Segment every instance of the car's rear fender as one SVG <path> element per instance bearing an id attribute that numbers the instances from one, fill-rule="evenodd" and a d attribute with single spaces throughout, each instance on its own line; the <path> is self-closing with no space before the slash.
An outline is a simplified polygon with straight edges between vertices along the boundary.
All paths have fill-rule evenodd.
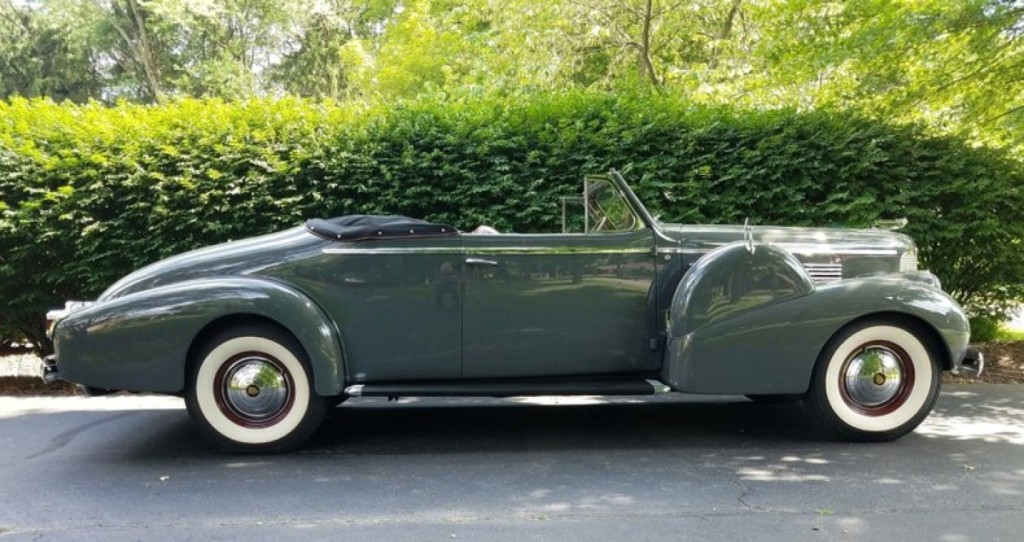
<path id="1" fill-rule="evenodd" d="M 89 386 L 137 391 L 180 393 L 185 385 L 187 360 L 191 346 L 212 325 L 220 325 L 234 317 L 255 317 L 271 321 L 290 331 L 304 347 L 313 369 L 316 393 L 327 396 L 340 395 L 345 385 L 344 352 L 339 333 L 330 317 L 305 294 L 281 282 L 255 277 L 226 277 L 187 281 L 147 290 L 95 304 L 74 313 L 58 323 L 54 332 L 55 351 L 63 378 Z"/>
<path id="2" fill-rule="evenodd" d="M 673 299 L 662 380 L 679 391 L 698 393 L 789 394 L 806 392 L 816 359 L 828 340 L 846 325 L 873 316 L 901 319 L 922 330 L 944 346 L 942 364 L 946 369 L 963 357 L 969 336 L 969 326 L 962 310 L 948 295 L 914 275 L 889 274 L 842 280 L 815 288 L 793 256 L 774 246 L 754 245 L 754 255 L 747 259 L 742 243 L 719 248 L 698 261 L 680 284 Z M 761 250 L 760 269 L 748 265 Z M 775 284 L 775 295 L 765 294 L 763 284 Z M 708 296 L 724 296 L 719 310 Z M 766 270 L 776 270 L 776 278 L 765 276 Z"/>

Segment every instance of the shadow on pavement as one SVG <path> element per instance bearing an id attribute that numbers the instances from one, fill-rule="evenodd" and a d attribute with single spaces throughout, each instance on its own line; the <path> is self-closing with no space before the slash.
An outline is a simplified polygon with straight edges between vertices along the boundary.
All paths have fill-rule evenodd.
<path id="1" fill-rule="evenodd" d="M 727 448 L 738 452 L 768 445 L 791 449 L 840 448 L 858 454 L 872 454 L 886 447 L 928 448 L 929 441 L 974 442 L 1024 445 L 1024 408 L 1016 392 L 994 394 L 977 392 L 968 386 L 944 393 L 932 415 L 915 432 L 892 444 L 854 444 L 838 441 L 818 428 L 800 404 L 757 404 L 741 399 L 701 403 L 690 400 L 644 400 L 589 398 L 570 404 L 538 405 L 527 399 L 405 399 L 396 404 L 374 399 L 353 400 L 335 409 L 310 441 L 294 456 L 374 456 L 484 453 L 522 454 L 549 451 L 553 452 L 635 450 L 700 451 Z M 218 451 L 199 436 L 183 408 L 160 409 L 130 408 L 101 412 L 86 410 L 28 413 L 18 416 L 26 426 L 47 426 L 39 418 L 60 415 L 68 427 L 19 457 L 27 459 L 48 455 L 67 447 L 112 459 L 215 458 L 222 460 L 233 456 Z"/>
<path id="2" fill-rule="evenodd" d="M 555 406 L 514 404 L 485 399 L 482 405 L 460 404 L 474 401 L 435 400 L 425 404 L 347 403 L 335 409 L 312 439 L 294 455 L 400 455 L 490 453 L 528 453 L 542 451 L 593 451 L 627 449 L 691 449 L 727 446 L 755 447 L 764 442 L 814 442 L 828 439 L 809 420 L 800 404 L 762 405 L 740 400 L 728 403 L 621 403 Z M 183 410 L 137 412 L 131 415 L 152 417 L 142 430 L 119 436 L 115 448 L 134 459 L 168 457 L 232 457 L 213 448 L 197 432 Z"/>
<path id="3" fill-rule="evenodd" d="M 566 405 L 551 406 L 495 403 L 471 407 L 439 403 L 429 406 L 398 405 L 377 407 L 345 405 L 335 410 L 306 449 L 315 452 L 334 452 L 350 454 L 400 454 L 622 449 L 631 448 L 690 448 L 766 440 L 812 440 L 823 438 L 809 422 L 801 405 L 759 405 L 743 401 L 730 403 L 651 403 Z"/>

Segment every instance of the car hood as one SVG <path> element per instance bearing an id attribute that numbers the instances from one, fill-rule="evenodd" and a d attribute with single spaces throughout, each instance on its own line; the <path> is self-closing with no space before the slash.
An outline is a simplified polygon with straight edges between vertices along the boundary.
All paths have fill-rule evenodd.
<path id="1" fill-rule="evenodd" d="M 897 254 L 914 248 L 914 242 L 906 235 L 886 230 L 872 229 L 817 228 L 768 226 L 752 226 L 751 230 L 753 241 L 778 245 L 798 255 L 870 252 Z M 664 236 L 686 248 L 707 249 L 744 239 L 744 227 L 728 225 L 702 225 L 660 224 L 659 229 Z"/>
<path id="2" fill-rule="evenodd" d="M 223 276 L 259 274 L 271 268 L 304 256 L 310 252 L 318 252 L 323 245 L 330 242 L 310 234 L 302 226 L 275 233 L 216 245 L 187 252 L 164 259 L 131 273 L 110 286 L 97 300 L 104 301 L 160 286 L 193 279 Z"/>

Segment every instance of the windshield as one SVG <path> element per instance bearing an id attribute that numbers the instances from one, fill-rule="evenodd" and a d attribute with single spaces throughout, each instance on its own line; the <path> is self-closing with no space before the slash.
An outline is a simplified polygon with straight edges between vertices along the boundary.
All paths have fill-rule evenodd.
<path id="1" fill-rule="evenodd" d="M 586 227 L 586 232 L 619 231 L 630 231 L 639 228 L 641 223 L 625 198 L 613 184 L 604 179 L 588 180 L 585 187 Z"/>

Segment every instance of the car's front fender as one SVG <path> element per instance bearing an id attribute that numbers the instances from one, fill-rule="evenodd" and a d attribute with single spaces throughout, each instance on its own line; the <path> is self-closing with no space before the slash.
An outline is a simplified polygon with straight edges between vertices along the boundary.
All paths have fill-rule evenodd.
<path id="1" fill-rule="evenodd" d="M 829 339 L 845 326 L 865 317 L 895 317 L 924 325 L 942 345 L 946 369 L 958 363 L 966 351 L 969 334 L 967 319 L 958 304 L 922 274 L 891 274 L 849 279 L 810 289 L 801 283 L 800 273 L 776 273 L 778 279 L 765 276 L 768 266 L 759 270 L 744 263 L 738 246 L 720 248 L 720 255 L 699 261 L 690 272 L 691 278 L 682 282 L 673 302 L 666 357 L 661 378 L 676 390 L 695 393 L 792 394 L 806 392 L 817 357 Z M 775 269 L 793 269 L 792 262 L 783 265 L 790 257 L 776 249 L 774 253 L 764 250 L 763 258 L 779 261 Z M 781 288 L 782 295 L 766 296 L 766 284 Z"/>
<path id="2" fill-rule="evenodd" d="M 55 351 L 62 377 L 73 382 L 102 388 L 169 393 L 181 393 L 185 387 L 186 367 L 190 344 L 209 325 L 226 317 L 254 316 L 269 319 L 288 329 L 304 347 L 312 365 L 317 394 L 328 396 L 340 394 L 344 387 L 344 355 L 339 333 L 330 317 L 305 294 L 285 284 L 271 280 L 249 277 L 224 277 L 186 281 L 143 291 L 98 303 L 72 313 L 57 324 L 54 330 Z"/>

